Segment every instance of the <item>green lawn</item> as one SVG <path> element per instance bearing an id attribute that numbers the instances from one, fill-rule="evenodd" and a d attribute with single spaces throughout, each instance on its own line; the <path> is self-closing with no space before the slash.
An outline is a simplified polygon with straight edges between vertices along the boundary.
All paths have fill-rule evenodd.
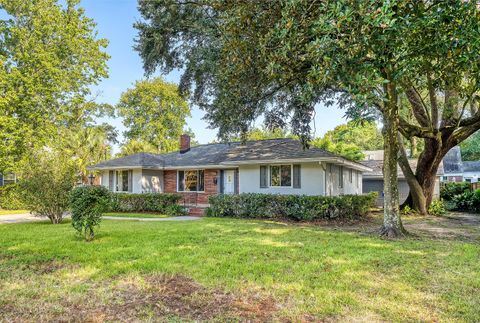
<path id="1" fill-rule="evenodd" d="M 106 216 L 125 217 L 145 218 L 165 218 L 169 217 L 168 215 L 156 213 L 127 213 L 113 212 L 111 213 L 107 213 L 103 214 Z"/>
<path id="2" fill-rule="evenodd" d="M 295 321 L 307 320 L 408 321 L 476 321 L 480 316 L 480 249 L 477 237 L 466 240 L 420 234 L 407 240 L 389 241 L 378 238 L 368 225 L 342 229 L 251 220 L 217 219 L 205 218 L 199 221 L 162 222 L 104 221 L 95 240 L 87 244 L 76 237 L 69 223 L 58 225 L 35 223 L 0 225 L 0 317 L 13 320 L 106 320 L 110 321 L 160 318 L 173 321 L 197 320 L 247 320 L 266 321 L 288 319 Z"/>
<path id="3" fill-rule="evenodd" d="M 28 210 L 6 210 L 0 209 L 0 216 L 3 215 L 20 214 L 30 213 L 29 212 Z"/>

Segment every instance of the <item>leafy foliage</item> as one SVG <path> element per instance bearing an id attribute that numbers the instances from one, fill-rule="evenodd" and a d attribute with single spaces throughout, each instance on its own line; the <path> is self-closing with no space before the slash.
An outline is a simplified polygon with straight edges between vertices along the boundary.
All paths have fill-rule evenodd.
<path id="1" fill-rule="evenodd" d="M 19 183 L 26 207 L 38 216 L 46 216 L 55 224 L 60 223 L 69 206 L 69 199 L 70 193 L 78 180 L 78 173 L 74 162 L 69 156 L 65 156 L 62 152 L 49 149 L 41 149 L 31 154 L 28 159 L 23 161 L 21 179 Z"/>
<path id="2" fill-rule="evenodd" d="M 449 182 L 442 184 L 442 185 L 440 189 L 440 195 L 441 199 L 448 201 L 449 201 L 453 200 L 456 195 L 460 195 L 466 192 L 470 191 L 470 183 L 464 182 Z"/>
<path id="3" fill-rule="evenodd" d="M 123 93 L 117 106 L 118 113 L 123 119 L 123 123 L 128 130 L 125 133 L 125 137 L 129 140 L 135 140 L 138 142 L 144 142 L 156 148 L 157 152 L 169 152 L 178 149 L 179 145 L 179 138 L 186 123 L 186 119 L 190 114 L 190 109 L 187 103 L 178 93 L 178 89 L 175 84 L 166 82 L 160 78 L 156 78 L 151 80 L 144 80 L 136 82 L 133 88 L 129 89 Z"/>
<path id="4" fill-rule="evenodd" d="M 426 153 L 420 155 L 416 174 L 412 172 L 407 160 L 399 160 L 408 170 L 409 182 L 423 190 L 410 190 L 427 196 L 415 200 L 431 201 L 436 171 L 443 157 L 450 148 L 463 141 L 480 128 L 480 110 L 478 106 L 480 66 L 479 9 L 476 1 L 361 1 L 351 0 L 329 1 L 226 1 L 207 0 L 200 2 L 170 1 L 164 2 L 141 0 L 138 6 L 144 20 L 136 25 L 139 32 L 137 49 L 142 57 L 147 73 L 153 73 L 157 68 L 164 72 L 180 69 L 184 71 L 180 87 L 184 93 L 190 93 L 192 101 L 205 109 L 211 125 L 218 128 L 221 139 L 247 132 L 256 118 L 263 115 L 267 124 L 283 127 L 287 124 L 306 143 L 312 138 L 310 123 L 314 114 L 315 104 L 322 101 L 330 105 L 336 101 L 354 119 L 370 118 L 381 113 L 385 130 L 386 200 L 386 214 L 398 214 L 396 187 L 398 130 L 410 143 L 412 138 L 422 138 Z M 411 109 L 410 120 L 400 113 L 404 109 Z"/>
<path id="5" fill-rule="evenodd" d="M 428 209 L 428 213 L 431 215 L 437 216 L 441 216 L 446 214 L 446 209 L 443 201 L 438 199 L 434 199 L 436 200 L 433 200 Z"/>
<path id="6" fill-rule="evenodd" d="M 81 186 L 83 187 L 78 187 L 73 190 L 70 196 L 70 206 L 72 221 L 72 225 L 76 231 L 84 237 L 88 241 L 92 240 L 95 234 L 94 230 L 100 223 L 102 214 L 108 210 L 110 205 L 110 194 L 107 188 L 100 186 Z"/>
<path id="7" fill-rule="evenodd" d="M 351 160 L 359 161 L 364 158 L 363 150 L 377 150 L 383 148 L 383 137 L 375 122 L 366 121 L 362 122 L 351 121 L 346 124 L 339 125 L 332 130 L 327 132 L 322 138 L 316 138 L 310 144 L 315 147 L 321 148 L 345 157 Z"/>
<path id="8" fill-rule="evenodd" d="M 314 147 L 320 148 L 344 157 L 351 160 L 358 161 L 363 159 L 364 155 L 362 151 L 359 147 L 354 144 L 341 142 L 334 143 L 329 136 L 326 135 L 322 138 L 318 138 L 313 140 L 310 144 Z"/>
<path id="9" fill-rule="evenodd" d="M 480 213 L 480 189 L 479 189 L 475 191 L 467 191 L 461 194 L 457 195 L 455 195 L 452 201 L 455 209 L 460 211 L 464 211 Z"/>
<path id="10" fill-rule="evenodd" d="M 111 144 L 116 143 L 117 132 L 112 126 L 105 124 L 101 125 L 94 126 L 76 127 L 71 129 L 67 129 L 63 132 L 63 136 L 54 144 L 55 148 L 61 150 L 66 156 L 70 156 L 74 161 L 76 168 L 85 180 L 88 173 L 87 167 L 108 159 L 111 157 Z"/>
<path id="11" fill-rule="evenodd" d="M 462 160 L 467 161 L 476 161 L 480 160 L 480 132 L 477 131 L 476 133 L 460 144 Z"/>
<path id="12" fill-rule="evenodd" d="M 78 0 L 68 0 L 61 3 L 56 0 L 5 0 L 0 2 L 0 10 L 5 12 L 5 18 L 0 21 L 0 94 L 0 171 L 13 168 L 16 162 L 32 149 L 32 144 L 37 145 L 56 135 L 59 127 L 68 127 L 85 123 L 94 115 L 105 112 L 105 107 L 88 100 L 91 85 L 97 84 L 100 79 L 107 76 L 107 67 L 106 62 L 109 57 L 103 50 L 107 45 L 106 39 L 97 39 L 94 22 L 85 16 L 84 10 L 78 7 Z"/>
<path id="13" fill-rule="evenodd" d="M 138 194 L 114 193 L 111 196 L 111 205 L 110 207 L 112 212 L 156 212 L 168 215 L 174 216 L 185 215 L 185 210 L 181 205 L 177 204 L 181 198 L 180 194 L 160 193 L 146 193 Z"/>
<path id="14" fill-rule="evenodd" d="M 252 140 L 250 141 L 259 140 L 273 139 L 280 138 L 298 138 L 287 131 L 281 128 L 268 129 L 264 127 L 255 127 L 247 132 L 241 136 L 231 138 L 231 141 L 239 141 Z"/>
<path id="15" fill-rule="evenodd" d="M 383 149 L 383 137 L 375 122 L 370 122 L 368 121 L 362 122 L 351 121 L 346 124 L 339 125 L 332 130 L 327 132 L 324 136 L 324 138 L 328 138 L 335 144 L 342 143 L 355 145 L 361 150 L 376 150 Z"/>
<path id="16" fill-rule="evenodd" d="M 309 221 L 321 219 L 352 219 L 365 216 L 374 204 L 377 195 L 373 193 L 366 195 L 347 195 L 335 197 L 296 195 L 284 195 L 268 194 L 244 193 L 233 195 L 222 194 L 209 197 L 210 206 L 206 211 L 206 216 L 217 217 L 262 218 L 287 218 L 297 220 Z"/>
<path id="17" fill-rule="evenodd" d="M 21 192 L 18 184 L 11 184 L 0 187 L 0 209 L 16 210 L 25 209 L 25 206 L 22 199 L 22 192 Z"/>
<path id="18" fill-rule="evenodd" d="M 120 149 L 121 149 L 119 153 L 118 152 L 117 157 L 123 157 L 143 152 L 146 153 L 158 153 L 158 148 L 148 142 L 139 140 L 131 139 L 132 140 L 128 140 L 125 144 L 121 145 Z"/>

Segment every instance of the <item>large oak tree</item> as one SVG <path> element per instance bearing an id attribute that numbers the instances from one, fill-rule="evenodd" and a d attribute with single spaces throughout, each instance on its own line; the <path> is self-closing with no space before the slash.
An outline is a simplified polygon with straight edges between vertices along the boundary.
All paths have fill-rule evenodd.
<path id="1" fill-rule="evenodd" d="M 434 165 L 428 168 L 426 184 L 422 183 L 418 171 L 414 179 L 405 167 L 410 184 L 418 183 L 416 192 L 425 192 L 437 161 L 450 144 L 445 144 L 445 134 L 454 131 L 455 142 L 463 140 L 476 125 L 476 113 L 464 118 L 466 109 L 459 110 L 452 107 L 462 106 L 467 99 L 465 95 L 475 82 L 464 81 L 477 75 L 478 35 L 478 10 L 475 2 L 463 1 L 436 2 L 426 1 L 286 1 L 139 1 L 139 7 L 145 21 L 137 24 L 139 35 L 137 48 L 143 58 L 146 71 L 150 73 L 159 68 L 164 72 L 182 69 L 181 90 L 191 94 L 192 101 L 206 110 L 208 119 L 212 125 L 219 128 L 219 137 L 226 138 L 240 132 L 246 132 L 257 117 L 263 115 L 269 126 L 284 126 L 289 123 L 295 134 L 307 142 L 312 138 L 310 125 L 316 103 L 338 101 L 353 118 L 363 118 L 375 110 L 380 112 L 384 126 L 385 221 L 381 233 L 392 237 L 404 233 L 399 214 L 397 179 L 397 158 L 401 141 L 397 140 L 399 130 L 407 138 L 415 137 L 424 138 L 426 147 L 419 163 L 419 170 L 429 159 Z M 443 108 L 434 99 L 430 115 L 415 94 L 428 92 L 431 97 L 444 95 L 446 104 Z M 414 122 L 407 122 L 402 116 L 404 96 L 410 104 L 415 116 Z M 446 122 L 438 127 L 440 113 Z M 454 130 L 452 124 L 467 128 Z"/>
<path id="2" fill-rule="evenodd" d="M 60 135 L 63 128 L 81 125 L 92 120 L 92 116 L 104 110 L 105 106 L 94 103 L 90 91 L 91 86 L 97 84 L 100 79 L 107 76 L 106 62 L 109 58 L 104 50 L 107 44 L 106 40 L 97 38 L 94 21 L 85 16 L 84 10 L 78 6 L 79 0 L 58 1 L 54 0 L 0 0 L 0 10 L 4 19 L 0 19 L 0 171 L 11 168 L 35 145 L 41 145 Z"/>

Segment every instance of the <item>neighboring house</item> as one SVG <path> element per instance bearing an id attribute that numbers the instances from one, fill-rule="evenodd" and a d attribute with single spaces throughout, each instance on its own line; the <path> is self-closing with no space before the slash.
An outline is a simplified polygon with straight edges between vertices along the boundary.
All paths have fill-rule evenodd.
<path id="1" fill-rule="evenodd" d="M 10 184 L 16 183 L 16 175 L 13 173 L 9 173 L 7 174 L 0 174 L 0 187 Z"/>
<path id="2" fill-rule="evenodd" d="M 468 182 L 473 183 L 479 182 L 480 176 L 480 161 L 462 161 L 461 155 L 461 151 L 459 146 L 455 146 L 446 154 L 443 160 L 444 168 L 444 174 L 442 177 L 442 181 L 447 182 L 460 182 L 464 181 Z"/>
<path id="3" fill-rule="evenodd" d="M 461 151 L 459 146 L 455 146 L 444 156 L 443 161 L 444 173 L 441 180 L 447 182 L 460 182 L 464 181 L 464 164 L 461 157 Z"/>
<path id="4" fill-rule="evenodd" d="M 373 191 L 378 192 L 378 197 L 376 203 L 377 206 L 383 206 L 384 198 L 383 183 L 384 185 L 383 176 L 383 151 L 379 150 L 380 151 L 366 151 L 364 152 L 366 160 L 360 162 L 371 169 L 363 174 L 363 193 L 368 193 Z M 409 186 L 399 165 L 397 170 L 398 186 L 400 203 L 404 202 L 408 196 L 409 192 Z M 434 197 L 438 198 L 440 194 L 440 178 L 443 174 L 443 166 L 441 163 L 437 173 L 434 192 Z M 410 159 L 409 162 L 410 166 L 415 173 L 417 160 Z M 368 158 L 377 158 L 375 159 L 370 159 Z"/>
<path id="5" fill-rule="evenodd" d="M 472 183 L 476 183 L 480 181 L 480 161 L 465 161 L 462 163 L 463 167 L 463 180 Z"/>
<path id="6" fill-rule="evenodd" d="M 99 172 L 101 179 L 101 185 L 108 187 L 110 191 L 138 193 L 153 192 L 178 193 L 184 196 L 184 204 L 203 207 L 207 206 L 209 196 L 215 194 L 262 193 L 320 195 L 362 194 L 362 172 L 371 170 L 368 167 L 317 148 L 304 150 L 300 142 L 293 139 L 277 139 L 229 143 L 221 143 L 201 145 L 190 148 L 190 137 L 182 134 L 180 151 L 162 154 L 141 153 L 100 163 L 88 169 Z"/>

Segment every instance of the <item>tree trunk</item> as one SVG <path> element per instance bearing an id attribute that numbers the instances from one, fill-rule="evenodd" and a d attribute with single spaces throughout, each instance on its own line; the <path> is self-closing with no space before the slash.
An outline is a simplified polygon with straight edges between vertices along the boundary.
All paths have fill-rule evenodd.
<path id="1" fill-rule="evenodd" d="M 383 113 L 384 125 L 384 161 L 383 165 L 384 183 L 384 223 L 380 230 L 380 235 L 390 238 L 393 238 L 406 235 L 406 231 L 403 227 L 400 216 L 397 169 L 398 147 L 398 109 L 393 85 L 389 84 L 387 87 L 387 95 L 389 99 L 386 105 Z"/>
<path id="2" fill-rule="evenodd" d="M 438 169 L 445 155 L 453 146 L 453 144 L 442 145 L 440 140 L 430 139 L 425 139 L 425 148 L 418 160 L 415 175 L 416 182 L 420 185 L 421 191 L 409 182 L 410 192 L 405 204 L 411 207 L 421 214 L 426 214 L 429 207 L 433 199 Z M 414 201 L 422 201 L 420 205 Z"/>
<path id="3" fill-rule="evenodd" d="M 418 181 L 410 166 L 405 148 L 404 148 L 401 135 L 399 133 L 398 137 L 399 147 L 399 164 L 410 188 L 410 192 L 408 198 L 402 206 L 408 205 L 417 212 L 426 216 L 427 212 L 426 203 L 426 198 L 422 187 Z"/>
<path id="4" fill-rule="evenodd" d="M 418 148 L 417 142 L 417 138 L 413 136 L 410 140 L 410 156 L 408 157 L 412 158 L 416 157 L 418 153 L 418 151 L 417 146 Z"/>

